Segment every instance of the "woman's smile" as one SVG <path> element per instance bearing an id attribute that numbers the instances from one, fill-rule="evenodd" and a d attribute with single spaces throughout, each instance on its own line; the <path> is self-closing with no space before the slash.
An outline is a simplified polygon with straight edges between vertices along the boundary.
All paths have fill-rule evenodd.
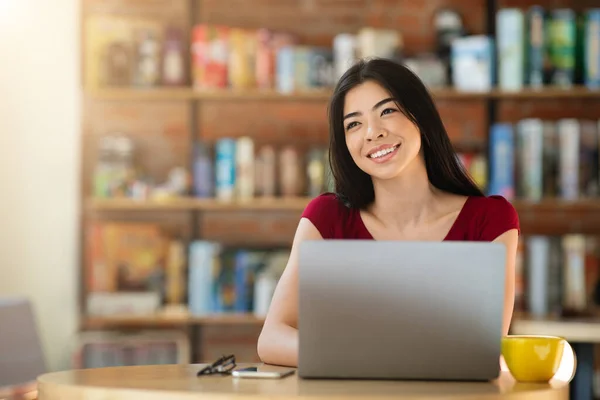
<path id="1" fill-rule="evenodd" d="M 368 153 L 367 157 L 371 159 L 374 163 L 384 163 L 388 161 L 394 157 L 398 152 L 400 144 L 394 145 L 383 145 L 373 149 Z"/>

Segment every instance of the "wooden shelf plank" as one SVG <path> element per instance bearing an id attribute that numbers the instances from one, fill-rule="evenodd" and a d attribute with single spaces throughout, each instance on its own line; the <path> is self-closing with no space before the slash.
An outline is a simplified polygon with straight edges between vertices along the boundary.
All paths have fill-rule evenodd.
<path id="1" fill-rule="evenodd" d="M 81 325 L 83 329 L 140 328 L 181 327 L 196 325 L 259 325 L 264 323 L 264 318 L 252 314 L 225 313 L 203 316 L 158 314 L 145 316 L 99 316 L 83 317 Z M 516 335 L 549 335 L 563 337 L 571 342 L 587 342 L 600 343 L 600 319 L 538 319 L 521 316 L 516 316 L 513 320 L 510 333 Z"/>
<path id="2" fill-rule="evenodd" d="M 159 200 L 141 200 L 125 198 L 108 198 L 104 199 L 98 198 L 92 198 L 87 200 L 86 205 L 88 209 L 100 211 L 157 211 L 161 210 L 168 211 L 190 211 L 197 207 L 195 198 L 179 198 Z"/>
<path id="3" fill-rule="evenodd" d="M 84 89 L 84 93 L 91 98 L 97 100 L 132 101 L 134 100 L 139 101 L 165 101 L 180 100 L 185 101 L 193 99 L 193 91 L 186 87 L 176 88 L 125 88 Z"/>
<path id="4" fill-rule="evenodd" d="M 89 209 L 100 211 L 157 210 L 179 210 L 186 211 L 197 210 L 216 211 L 271 210 L 275 211 L 280 210 L 299 211 L 303 210 L 311 199 L 307 197 L 298 197 L 296 198 L 258 198 L 247 200 L 226 201 L 222 200 L 197 198 L 180 198 L 165 200 L 139 200 L 123 198 L 105 199 L 89 199 L 86 204 Z M 598 199 L 585 199 L 574 201 L 568 201 L 557 199 L 548 199 L 538 202 L 532 202 L 516 200 L 512 203 L 519 212 L 577 212 L 581 213 L 600 212 L 600 198 Z"/>
<path id="5" fill-rule="evenodd" d="M 195 210 L 218 211 L 229 211 L 264 210 L 275 211 L 279 210 L 300 211 L 304 209 L 311 198 L 299 197 L 297 198 L 259 198 L 248 200 L 242 200 L 228 201 L 212 199 L 192 198 L 181 198 L 166 200 L 137 200 L 122 198 L 124 199 L 90 199 L 87 203 L 87 207 L 92 210 L 101 211 L 147 211 L 162 210 L 166 211 L 171 210 L 190 211 Z"/>
<path id="6" fill-rule="evenodd" d="M 525 99 L 544 99 L 575 98 L 596 98 L 600 99 L 600 90 L 593 90 L 589 89 L 584 86 L 574 86 L 570 88 L 552 87 L 546 87 L 539 89 L 524 88 L 524 89 L 517 91 L 506 91 L 508 90 L 495 89 L 490 92 L 490 97 L 501 99 L 508 99 L 512 100 Z"/>
<path id="7" fill-rule="evenodd" d="M 244 325 L 251 324 L 258 325 L 264 323 L 264 318 L 258 317 L 252 314 L 227 313 L 202 316 L 158 314 L 154 315 L 134 316 L 122 315 L 124 316 L 86 316 L 82 317 L 81 328 L 87 330 L 98 329 L 121 328 L 146 328 L 169 327 L 183 327 L 193 325 Z"/>
<path id="8" fill-rule="evenodd" d="M 522 200 L 515 200 L 511 202 L 519 212 L 535 212 L 548 211 L 552 212 L 556 211 L 569 212 L 600 212 L 600 198 L 596 199 L 584 199 L 574 200 L 552 199 L 550 198 L 537 202 Z"/>
<path id="9" fill-rule="evenodd" d="M 518 317 L 513 320 L 511 327 L 511 334 L 520 335 L 546 335 L 562 337 L 571 342 L 600 343 L 600 319 L 587 318 L 575 319 L 577 318 L 561 319 L 540 319 L 524 317 Z"/>
<path id="10" fill-rule="evenodd" d="M 187 87 L 171 88 L 123 88 L 85 89 L 85 93 L 95 100 L 115 100 L 119 101 L 132 100 L 148 101 L 197 100 L 264 100 L 323 101 L 329 100 L 331 93 L 331 89 L 316 89 L 291 93 L 281 93 L 274 90 L 232 90 L 228 89 L 201 91 Z M 472 92 L 449 88 L 433 88 L 429 90 L 436 99 L 453 99 L 457 100 L 482 99 L 494 98 L 499 99 L 546 99 L 569 98 L 600 98 L 600 90 L 592 90 L 582 86 L 575 86 L 571 88 L 548 87 L 537 89 L 524 88 L 518 91 L 509 91 L 498 89 L 494 89 L 490 91 Z"/>

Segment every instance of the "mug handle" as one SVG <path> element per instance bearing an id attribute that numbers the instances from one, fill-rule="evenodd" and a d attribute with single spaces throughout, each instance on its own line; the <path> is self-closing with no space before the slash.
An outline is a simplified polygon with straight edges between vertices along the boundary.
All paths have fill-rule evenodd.
<path id="1" fill-rule="evenodd" d="M 577 370 L 577 359 L 576 354 L 569 342 L 565 339 L 561 338 L 563 342 L 563 353 L 558 370 L 552 379 L 554 380 L 558 380 L 570 383 L 573 379 Z"/>

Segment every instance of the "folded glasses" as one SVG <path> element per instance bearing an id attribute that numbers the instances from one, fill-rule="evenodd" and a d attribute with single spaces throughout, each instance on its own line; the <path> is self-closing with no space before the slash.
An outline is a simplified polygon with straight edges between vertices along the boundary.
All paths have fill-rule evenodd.
<path id="1" fill-rule="evenodd" d="M 229 374 L 236 367 L 235 356 L 233 355 L 224 355 L 217 360 L 211 364 L 198 371 L 197 376 L 219 374 Z"/>

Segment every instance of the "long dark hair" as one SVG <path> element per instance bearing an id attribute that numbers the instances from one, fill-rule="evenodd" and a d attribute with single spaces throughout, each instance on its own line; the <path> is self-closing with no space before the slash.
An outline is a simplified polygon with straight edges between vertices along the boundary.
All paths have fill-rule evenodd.
<path id="1" fill-rule="evenodd" d="M 338 198 L 348 206 L 354 208 L 363 208 L 374 202 L 374 190 L 371 177 L 356 165 L 350 154 L 345 141 L 345 131 L 343 125 L 343 112 L 345 97 L 348 91 L 367 80 L 372 80 L 383 86 L 396 100 L 401 110 L 418 128 L 421 134 L 423 154 L 429 181 L 435 187 L 441 190 L 460 195 L 471 196 L 480 196 L 484 195 L 464 169 L 457 156 L 432 98 L 425 86 L 418 77 L 405 66 L 391 60 L 375 58 L 368 60 L 360 60 L 346 71 L 337 83 L 329 105 L 329 117 L 330 135 L 329 158 Z"/>

